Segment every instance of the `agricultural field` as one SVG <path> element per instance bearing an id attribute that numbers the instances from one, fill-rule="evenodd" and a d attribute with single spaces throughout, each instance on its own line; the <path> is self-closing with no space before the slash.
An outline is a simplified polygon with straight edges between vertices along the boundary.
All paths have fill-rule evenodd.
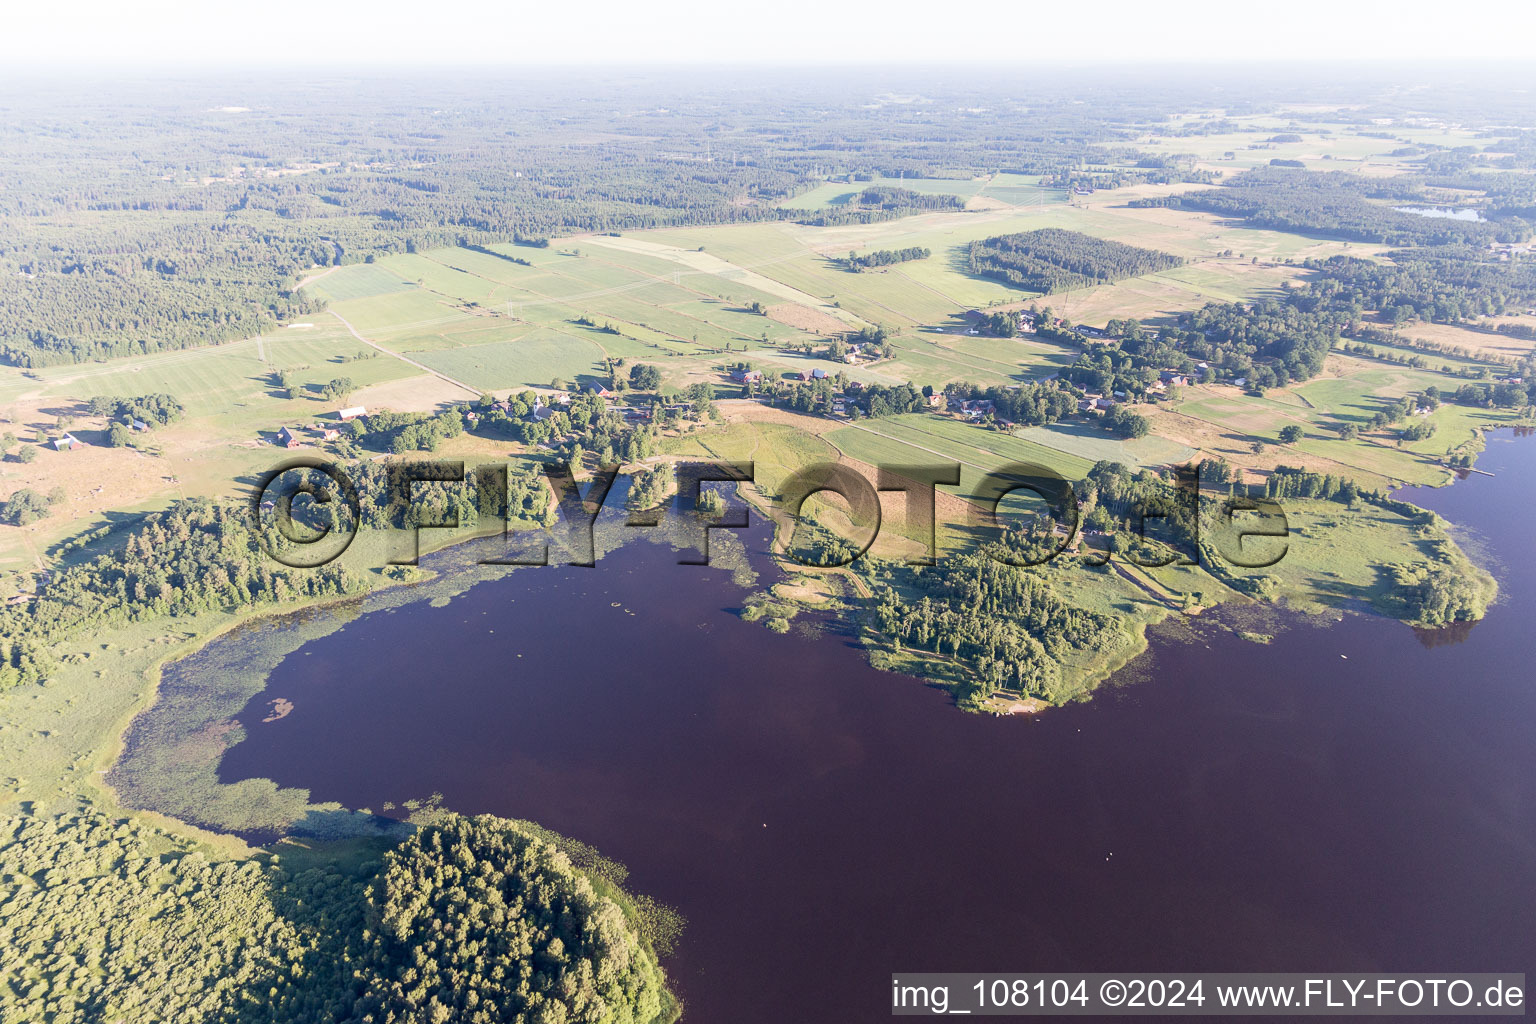
<path id="1" fill-rule="evenodd" d="M 960 463 L 962 483 L 952 492 L 965 500 L 978 501 L 979 485 L 985 475 L 1009 463 L 1030 463 L 1047 466 L 1069 479 L 1080 479 L 1093 463 L 1063 450 L 1020 437 L 947 418 L 910 414 L 851 424 L 828 433 L 824 438 L 850 457 L 874 465 Z"/>
<path id="2" fill-rule="evenodd" d="M 261 450 L 273 430 L 323 413 L 318 390 L 334 377 L 350 377 L 368 406 L 424 411 L 478 394 L 598 380 L 609 360 L 655 363 L 670 386 L 721 382 L 725 366 L 742 357 L 780 380 L 826 363 L 797 350 L 838 333 L 878 324 L 890 332 L 891 358 L 837 368 L 847 378 L 873 384 L 1013 384 L 1048 378 L 1074 360 L 1075 351 L 1027 336 L 1005 340 L 967 335 L 958 314 L 969 308 L 1016 308 L 1036 301 L 1077 322 L 1096 324 L 1118 316 L 1156 323 L 1208 302 L 1252 300 L 1304 279 L 1299 261 L 1340 253 L 1372 257 L 1381 247 L 1245 228 L 1206 213 L 1127 206 L 1135 198 L 1195 187 L 1147 185 L 1080 196 L 1044 187 L 1032 176 L 998 174 L 976 179 L 910 179 L 888 183 L 966 197 L 968 209 L 925 213 L 872 224 L 814 227 L 786 221 L 581 235 L 539 247 L 436 248 L 315 272 L 303 287 L 329 307 L 268 334 L 204 349 L 0 374 L 0 407 L 19 430 L 50 437 L 62 413 L 93 450 L 0 467 L 0 482 L 12 489 L 64 474 L 68 514 L 7 535 L 0 559 L 34 559 L 73 530 L 103 522 L 97 480 L 120 482 L 123 508 L 153 508 L 194 489 L 223 494 L 271 453 Z M 1257 472 L 1285 462 L 1352 474 L 1372 486 L 1443 480 L 1440 457 L 1473 441 L 1478 424 L 1510 419 L 1509 415 L 1447 406 L 1435 413 L 1436 434 L 1418 442 L 1398 442 L 1393 431 L 1347 443 L 1336 436 L 1339 423 L 1362 425 L 1390 402 L 1433 383 L 1448 393 L 1462 381 L 1439 370 L 1484 366 L 1494 373 L 1531 349 L 1530 342 L 1467 327 L 1413 323 L 1403 333 L 1465 354 L 1422 353 L 1432 370 L 1334 355 L 1324 376 L 1261 398 L 1220 387 L 1190 389 L 1182 401 L 1153 408 L 1153 437 L 1124 443 L 1088 424 L 1065 423 L 1004 436 L 930 417 L 835 427 L 834 442 L 853 459 L 940 451 L 978 472 L 1000 460 L 1040 458 L 1079 471 L 1104 458 L 1142 466 L 1183 462 L 1201 451 Z M 1108 285 L 1042 296 L 969 274 L 965 256 L 971 240 L 1056 226 L 1180 256 L 1185 266 Z M 175 394 L 187 405 L 188 421 L 155 434 L 154 456 L 97 449 L 105 428 L 79 416 L 91 396 Z M 1317 149 L 1340 160 L 1378 157 L 1396 142 L 1313 131 L 1298 142 L 1248 152 L 1270 156 Z M 1287 129 L 1284 118 L 1269 118 L 1230 138 L 1198 136 L 1153 143 L 1184 153 L 1251 144 Z M 853 274 L 840 263 L 849 252 L 925 247 L 930 257 Z M 852 187 L 828 183 L 791 201 L 831 206 Z M 287 370 L 298 398 L 278 399 L 271 374 Z M 1280 428 L 1301 425 L 1304 439 L 1286 447 L 1275 442 Z M 164 472 L 144 473 L 144 458 L 155 458 Z"/>

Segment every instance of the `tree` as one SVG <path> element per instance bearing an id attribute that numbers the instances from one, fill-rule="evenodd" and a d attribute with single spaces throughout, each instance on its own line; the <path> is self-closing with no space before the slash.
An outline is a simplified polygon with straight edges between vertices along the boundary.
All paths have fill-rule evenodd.
<path id="1" fill-rule="evenodd" d="M 1234 479 L 1233 466 L 1223 458 L 1203 460 L 1199 468 L 1201 478 L 1207 482 L 1218 485 L 1229 483 Z"/>
<path id="2" fill-rule="evenodd" d="M 131 431 L 121 423 L 113 423 L 108 432 L 108 439 L 110 447 L 119 448 L 129 446 L 133 437 Z"/>
<path id="3" fill-rule="evenodd" d="M 8 500 L 0 504 L 0 522 L 16 526 L 26 526 L 49 515 L 49 501 L 30 488 L 22 488 L 13 493 Z"/>
<path id="4" fill-rule="evenodd" d="M 19 450 L 17 454 L 18 460 L 24 464 L 30 464 L 36 460 L 38 453 L 37 449 L 33 446 L 29 445 L 24 445 Z"/>
<path id="5" fill-rule="evenodd" d="M 630 368 L 629 379 L 631 386 L 638 390 L 649 391 L 655 391 L 661 384 L 662 379 L 660 370 L 654 366 L 637 362 Z"/>
<path id="6" fill-rule="evenodd" d="M 322 394 L 327 400 L 338 401 L 345 401 L 356 389 L 356 383 L 349 377 L 339 377 L 331 380 L 322 388 Z"/>
<path id="7" fill-rule="evenodd" d="M 1303 436 L 1303 430 L 1299 425 L 1291 424 L 1282 428 L 1279 432 L 1279 441 L 1284 444 L 1294 444 L 1301 440 Z"/>

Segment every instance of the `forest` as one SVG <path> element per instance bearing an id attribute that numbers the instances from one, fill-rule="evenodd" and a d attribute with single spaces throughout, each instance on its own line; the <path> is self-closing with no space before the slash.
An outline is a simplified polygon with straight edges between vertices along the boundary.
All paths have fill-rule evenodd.
<path id="1" fill-rule="evenodd" d="M 861 256 L 851 251 L 842 264 L 849 270 L 856 273 L 866 270 L 878 268 L 915 260 L 927 259 L 931 254 L 929 249 L 922 247 L 909 247 L 898 250 L 879 250 Z"/>
<path id="2" fill-rule="evenodd" d="M 1420 245 L 1485 245 L 1494 242 L 1522 242 L 1531 237 L 1531 224 L 1516 216 L 1506 216 L 1494 221 L 1469 221 L 1424 217 L 1397 211 L 1385 202 L 1370 201 L 1380 194 L 1413 202 L 1418 190 L 1409 190 L 1406 183 L 1384 185 L 1344 172 L 1320 173 L 1286 167 L 1259 168 L 1227 180 L 1222 187 L 1170 196 L 1132 200 L 1131 206 L 1162 206 L 1205 212 L 1240 219 L 1252 227 L 1399 246 Z"/>
<path id="3" fill-rule="evenodd" d="M 1371 314 L 1396 326 L 1417 319 L 1451 323 L 1523 309 L 1536 301 L 1536 262 L 1526 259 L 1497 260 L 1481 249 L 1435 246 L 1388 252 L 1389 263 L 1339 256 L 1304 263 L 1313 275 L 1299 287 L 1284 282 L 1280 296 L 1247 303 L 1213 303 L 1179 315 L 1175 324 L 1152 333 L 1135 324 L 1110 325 L 1114 344 L 1087 346 L 1062 376 L 1081 387 L 1102 392 L 1143 393 L 1161 367 L 1197 375 L 1199 362 L 1207 362 L 1210 375 L 1242 380 L 1259 391 L 1314 377 L 1341 336 L 1369 336 Z"/>
<path id="4" fill-rule="evenodd" d="M 1184 261 L 1179 257 L 1059 228 L 1044 228 L 1028 232 L 992 237 L 970 243 L 968 256 L 970 272 L 1043 293 L 1088 287 L 1181 266 Z"/>
<path id="5" fill-rule="evenodd" d="M 946 193 L 923 193 L 898 186 L 869 186 L 851 197 L 846 203 L 809 214 L 801 213 L 795 216 L 799 223 L 814 226 L 832 226 L 871 223 L 895 219 L 926 211 L 964 209 L 965 202 L 960 197 Z"/>
<path id="6" fill-rule="evenodd" d="M 381 842 L 374 857 L 337 860 L 295 852 L 241 860 L 214 860 L 191 843 L 140 820 L 111 817 L 87 805 L 59 814 L 15 814 L 0 821 L 0 870 L 10 882 L 0 930 L 8 965 L 0 986 L 0 1018 L 70 1024 L 123 1020 L 280 1024 L 320 1020 L 351 1024 L 453 1020 L 473 1024 L 666 1024 L 679 1012 L 656 960 L 655 941 L 664 940 L 606 872 L 576 865 L 564 849 L 581 847 L 523 823 L 483 816 L 471 819 L 439 811 L 395 845 Z"/>
<path id="7" fill-rule="evenodd" d="M 1386 253 L 1387 263 L 1341 256 L 1308 261 L 1303 265 L 1317 273 L 1298 301 L 1308 304 L 1377 312 L 1380 318 L 1396 326 L 1414 320 L 1447 323 L 1520 311 L 1536 304 L 1536 260 L 1528 257 L 1501 260 L 1487 250 L 1463 245 L 1393 250 Z"/>
<path id="8" fill-rule="evenodd" d="M 1073 606 L 1057 589 L 1020 563 L 1036 557 L 1035 540 L 1022 530 L 1010 530 L 1001 539 L 943 559 L 934 567 L 913 569 L 911 594 L 905 595 L 893 585 L 881 585 L 875 595 L 875 616 L 881 634 L 891 642 L 957 660 L 975 672 L 977 689 L 972 700 L 1001 685 L 1050 700 L 1063 696 L 1060 659 L 1071 651 L 1112 648 L 1128 639 L 1113 618 Z"/>
<path id="9" fill-rule="evenodd" d="M 215 608 L 238 608 L 354 593 L 362 588 L 362 579 L 336 563 L 316 569 L 291 569 L 266 556 L 252 528 L 248 511 L 196 498 L 179 501 L 164 512 L 150 514 L 121 544 L 94 557 L 56 569 L 33 600 L 0 609 L 0 687 L 45 677 L 52 663 L 49 651 L 57 640 L 87 627 L 102 629 L 119 624 L 169 616 L 189 615 Z"/>

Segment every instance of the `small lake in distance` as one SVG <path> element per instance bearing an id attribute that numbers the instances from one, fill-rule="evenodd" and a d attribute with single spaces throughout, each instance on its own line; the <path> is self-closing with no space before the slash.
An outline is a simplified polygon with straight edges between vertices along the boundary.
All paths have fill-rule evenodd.
<path id="1" fill-rule="evenodd" d="M 1392 208 L 1398 212 L 1403 212 L 1429 218 L 1476 222 L 1480 222 L 1486 219 L 1475 209 L 1460 209 L 1437 207 L 1419 207 L 1407 206 Z"/>

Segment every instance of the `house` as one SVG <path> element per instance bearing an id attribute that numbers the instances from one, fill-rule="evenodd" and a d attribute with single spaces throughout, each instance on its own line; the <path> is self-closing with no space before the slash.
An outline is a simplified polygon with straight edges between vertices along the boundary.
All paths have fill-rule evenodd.
<path id="1" fill-rule="evenodd" d="M 810 375 L 812 379 L 824 379 L 828 377 L 828 374 L 826 370 L 821 368 L 817 368 L 812 370 Z"/>
<path id="2" fill-rule="evenodd" d="M 935 393 L 926 397 L 926 402 L 929 407 L 936 409 L 942 407 L 944 400 L 944 396 L 939 393 Z"/>
<path id="3" fill-rule="evenodd" d="M 1240 388 L 1246 387 L 1248 383 L 1246 377 L 1240 377 L 1233 380 L 1233 386 Z"/>
<path id="4" fill-rule="evenodd" d="M 803 381 L 807 381 L 811 379 L 811 374 L 807 371 L 802 371 L 796 375 L 796 379 Z"/>
<path id="5" fill-rule="evenodd" d="M 1116 402 L 1111 398 L 1099 397 L 1094 403 L 1094 407 L 1101 410 L 1108 410 L 1114 408 Z"/>
<path id="6" fill-rule="evenodd" d="M 340 431 L 334 428 L 323 428 L 321 432 L 322 439 L 326 441 L 334 441 L 340 438 Z"/>
<path id="7" fill-rule="evenodd" d="M 1127 392 L 1120 390 L 1115 390 L 1113 393 L 1113 397 L 1120 400 L 1123 400 L 1127 398 Z"/>
<path id="8" fill-rule="evenodd" d="M 846 403 L 842 400 L 834 400 L 832 407 L 832 412 L 839 415 L 844 414 L 846 410 Z"/>
<path id="9" fill-rule="evenodd" d="M 66 432 L 52 442 L 54 446 L 59 451 L 71 450 L 84 444 L 72 435 Z"/>
<path id="10" fill-rule="evenodd" d="M 850 351 L 843 356 L 843 361 L 848 364 L 855 364 L 858 360 L 858 352 Z"/>
<path id="11" fill-rule="evenodd" d="M 731 379 L 735 382 L 745 384 L 760 381 L 762 377 L 761 372 L 756 370 L 736 369 L 731 374 Z"/>
<path id="12" fill-rule="evenodd" d="M 846 390 L 849 392 L 857 392 L 863 390 L 864 384 L 858 381 L 852 381 L 848 383 Z"/>
<path id="13" fill-rule="evenodd" d="M 351 421 L 366 416 L 366 408 L 361 406 L 345 408 L 338 410 L 336 415 L 342 421 Z"/>
<path id="14" fill-rule="evenodd" d="M 277 433 L 277 443 L 289 449 L 300 447 L 302 444 L 301 440 L 286 427 L 282 427 Z"/>

